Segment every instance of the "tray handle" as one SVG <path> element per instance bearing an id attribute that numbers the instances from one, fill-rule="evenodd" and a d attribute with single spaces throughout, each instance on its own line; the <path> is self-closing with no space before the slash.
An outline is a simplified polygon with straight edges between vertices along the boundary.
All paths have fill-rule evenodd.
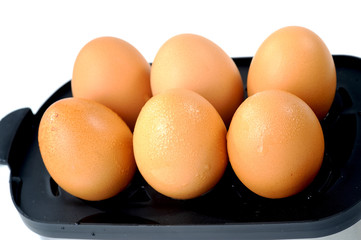
<path id="1" fill-rule="evenodd" d="M 29 122 L 24 120 L 26 120 L 33 116 L 33 114 L 30 108 L 23 108 L 14 111 L 10 113 L 6 116 L 0 121 L 0 164 L 8 165 L 8 159 L 11 148 L 14 140 L 24 122 Z"/>

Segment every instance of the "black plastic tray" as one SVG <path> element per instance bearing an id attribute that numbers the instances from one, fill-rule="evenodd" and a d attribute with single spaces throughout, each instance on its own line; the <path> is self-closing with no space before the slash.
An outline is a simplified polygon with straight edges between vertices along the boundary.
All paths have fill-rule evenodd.
<path id="1" fill-rule="evenodd" d="M 37 138 L 38 125 L 42 115 L 48 106 L 56 100 L 71 96 L 70 81 L 63 86 L 48 99 L 35 115 L 27 108 L 14 111 L 0 121 L 0 162 L 9 166 L 11 172 L 10 179 L 10 186 L 13 202 L 24 222 L 30 229 L 39 234 L 48 237 L 100 239 L 114 238 L 121 239 L 157 239 L 161 238 L 180 239 L 242 239 L 309 238 L 329 235 L 347 228 L 361 219 L 361 63 L 361 59 L 350 56 L 334 56 L 338 80 L 336 96 L 329 114 L 321 123 L 324 131 L 325 141 L 325 153 L 323 165 L 315 180 L 306 190 L 289 198 L 274 200 L 262 198 L 247 190 L 237 178 L 229 165 L 224 176 L 215 188 L 201 197 L 191 200 L 174 200 L 161 195 L 154 191 L 138 173 L 125 191 L 110 199 L 97 202 L 88 202 L 72 196 L 61 189 L 50 177 L 44 166 L 40 155 Z M 251 58 L 234 58 L 245 83 Z"/>

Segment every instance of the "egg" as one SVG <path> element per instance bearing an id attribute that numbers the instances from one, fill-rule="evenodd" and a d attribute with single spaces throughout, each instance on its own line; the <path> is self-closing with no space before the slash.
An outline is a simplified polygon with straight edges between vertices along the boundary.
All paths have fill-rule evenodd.
<path id="1" fill-rule="evenodd" d="M 155 95 L 146 103 L 140 113 L 134 129 L 133 145 L 136 163 L 141 174 L 144 178 L 155 190 L 164 195 L 176 199 L 190 199 L 198 197 L 211 190 L 221 178 L 228 163 L 226 144 L 226 135 L 227 131 L 223 121 L 216 109 L 202 96 L 192 91 L 185 89 L 171 89 Z"/>
<path id="2" fill-rule="evenodd" d="M 297 26 L 289 26 L 280 29 L 271 34 L 261 45 L 258 49 L 251 62 L 247 80 L 247 91 L 249 96 L 261 91 L 269 89 L 278 89 L 288 91 L 299 97 L 307 103 L 312 109 L 320 120 L 324 118 L 328 112 L 334 99 L 336 88 L 336 71 L 332 55 L 325 44 L 320 37 L 310 30 L 306 28 Z"/>
<path id="3" fill-rule="evenodd" d="M 235 111 L 242 101 L 244 92 L 242 79 L 238 69 L 234 62 L 226 53 L 223 49 L 210 40 L 202 36 L 194 34 L 179 34 L 169 39 L 161 46 L 156 55 L 152 64 L 151 75 L 151 89 L 154 96 L 166 90 L 174 88 L 185 88 L 196 92 L 208 100 L 216 109 L 220 114 L 226 125 L 228 125 Z"/>
<path id="4" fill-rule="evenodd" d="M 67 192 L 81 199 L 93 201 L 103 200 L 114 196 L 126 188 L 130 182 L 136 170 L 136 166 L 134 158 L 132 140 L 133 136 L 129 128 L 121 118 L 114 112 L 103 105 L 91 100 L 72 98 L 65 98 L 54 103 L 46 110 L 41 119 L 38 132 L 38 139 L 40 152 L 45 166 L 50 175 L 59 186 Z"/>
<path id="5" fill-rule="evenodd" d="M 79 52 L 74 64 L 71 84 L 73 96 L 75 97 L 93 100 L 105 105 L 117 113 L 127 124 L 131 130 L 133 130 L 136 119 L 142 107 L 151 96 L 150 81 L 150 65 L 139 51 L 129 43 L 121 39 L 113 37 L 99 37 L 87 43 Z"/>
<path id="6" fill-rule="evenodd" d="M 229 160 L 234 171 L 241 182 L 253 192 L 263 197 L 270 198 L 284 198 L 297 194 L 306 188 L 314 179 L 322 165 L 324 152 L 324 139 L 322 129 L 319 121 L 312 109 L 302 100 L 293 94 L 280 90 L 266 90 L 248 97 L 237 110 L 231 122 L 227 136 L 227 145 Z"/>

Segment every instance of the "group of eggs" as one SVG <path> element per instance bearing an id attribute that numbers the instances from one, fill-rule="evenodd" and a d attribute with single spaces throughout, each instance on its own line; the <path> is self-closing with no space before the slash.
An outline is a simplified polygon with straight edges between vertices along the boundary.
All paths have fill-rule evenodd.
<path id="1" fill-rule="evenodd" d="M 71 84 L 73 97 L 58 100 L 46 109 L 39 126 L 38 138 L 41 155 L 46 168 L 51 176 L 64 190 L 77 197 L 92 201 L 102 200 L 115 196 L 129 185 L 137 169 L 151 187 L 163 195 L 176 199 L 191 199 L 205 194 L 215 186 L 222 177 L 229 162 L 240 181 L 253 192 L 266 198 L 283 198 L 296 194 L 304 189 L 313 181 L 322 164 L 324 152 L 324 139 L 320 122 L 327 114 L 332 104 L 336 88 L 336 72 L 332 56 L 323 41 L 313 32 L 303 27 L 291 26 L 274 31 L 260 46 L 250 64 L 247 80 L 247 96 L 244 100 L 244 88 L 241 75 L 234 61 L 217 45 L 204 37 L 193 34 L 180 34 L 169 39 L 160 48 L 152 64 L 148 63 L 138 50 L 128 43 L 116 37 L 103 37 L 92 40 L 81 49 L 75 61 Z"/>

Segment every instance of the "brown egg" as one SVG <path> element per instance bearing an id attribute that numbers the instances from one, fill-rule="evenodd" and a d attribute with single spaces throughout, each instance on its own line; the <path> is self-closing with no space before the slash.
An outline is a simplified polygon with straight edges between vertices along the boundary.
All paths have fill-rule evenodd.
<path id="1" fill-rule="evenodd" d="M 126 41 L 113 37 L 101 37 L 93 40 L 86 44 L 80 51 L 76 59 L 73 70 L 72 82 L 71 80 L 73 96 L 93 100 L 103 104 L 115 111 L 127 124 L 131 130 L 133 130 L 136 119 L 144 103 L 151 97 L 150 80 L 150 66 L 140 52 Z"/>
<path id="2" fill-rule="evenodd" d="M 321 38 L 307 28 L 295 26 L 291 26 L 280 29 L 269 36 L 260 46 L 252 60 L 249 70 L 247 81 L 247 90 L 249 96 L 261 91 L 269 89 L 278 89 L 288 91 L 298 96 L 308 104 L 316 114 L 319 119 L 323 119 L 329 111 L 335 95 L 336 87 L 336 72 L 333 59 L 327 47 Z"/>
<path id="3" fill-rule="evenodd" d="M 324 139 L 322 129 L 317 117 L 309 106 L 299 98 L 291 93 L 279 90 L 267 90 L 254 94 L 246 99 L 237 110 L 231 122 L 227 136 L 227 147 L 230 162 L 234 171 L 243 184 L 258 195 L 269 198 L 284 198 L 298 193 L 307 187 L 313 180 L 317 174 L 322 164 L 324 151 Z"/>
<path id="4" fill-rule="evenodd" d="M 152 65 L 151 74 L 151 88 L 154 95 L 158 94 L 166 90 L 174 88 L 184 88 L 195 91 L 207 99 L 216 109 L 220 114 L 227 127 L 235 111 L 243 99 L 243 84 L 241 76 L 237 67 L 231 58 L 217 45 L 211 41 L 201 36 L 193 34 L 181 34 L 173 37 L 164 43 L 158 51 Z"/>
<path id="5" fill-rule="evenodd" d="M 74 98 L 66 98 L 53 103 L 46 111 L 42 117 L 39 127 L 38 138 L 41 155 L 46 168 L 51 176 L 58 185 L 66 191 L 75 196 L 87 200 L 101 200 L 109 198 L 117 194 L 128 186 L 135 172 L 136 167 L 134 159 L 132 144 L 132 134 L 129 128 L 119 116 L 107 107 L 94 101 Z"/>
<path id="6" fill-rule="evenodd" d="M 177 199 L 191 199 L 206 193 L 215 186 L 222 176 L 228 163 L 226 144 L 226 128 L 220 116 L 213 106 L 204 98 L 195 92 L 185 89 L 171 89 L 155 96 L 148 101 L 143 108 L 136 123 L 133 141 L 135 158 L 139 171 L 148 183 L 157 191 L 169 197 Z"/>

